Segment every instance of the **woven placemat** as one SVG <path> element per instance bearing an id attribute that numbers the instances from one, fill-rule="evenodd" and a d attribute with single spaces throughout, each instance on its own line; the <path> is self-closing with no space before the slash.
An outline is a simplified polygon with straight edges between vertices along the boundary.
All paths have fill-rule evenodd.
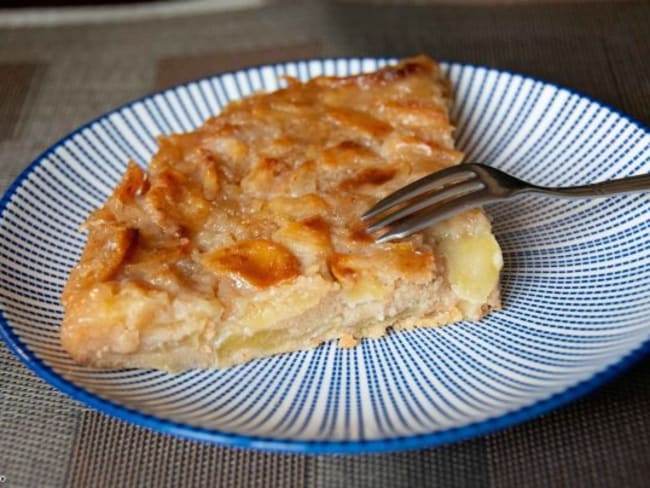
<path id="1" fill-rule="evenodd" d="M 3 190 L 32 158 L 70 130 L 112 108 L 156 89 L 208 74 L 252 64 L 318 56 L 401 56 L 424 52 L 442 60 L 462 61 L 517 71 L 569 87 L 606 102 L 648 125 L 650 121 L 650 35 L 650 6 L 646 3 L 611 2 L 542 5 L 454 6 L 388 4 L 355 2 L 328 3 L 291 1 L 255 9 L 151 21 L 23 28 L 0 27 L 0 186 Z M 258 453 L 186 441 L 125 424 L 81 406 L 38 379 L 1 344 L 0 348 L 0 486 L 406 486 L 599 486 L 646 487 L 650 467 L 650 359 L 642 363 L 595 394 L 537 420 L 488 436 L 440 448 L 384 455 L 319 457 Z"/>

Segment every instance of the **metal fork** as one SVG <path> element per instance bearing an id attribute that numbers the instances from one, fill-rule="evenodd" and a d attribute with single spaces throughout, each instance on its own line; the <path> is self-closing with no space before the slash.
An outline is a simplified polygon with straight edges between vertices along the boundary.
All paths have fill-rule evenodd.
<path id="1" fill-rule="evenodd" d="M 629 177 L 582 186 L 553 188 L 539 186 L 526 182 L 494 168 L 482 164 L 468 163 L 448 168 L 426 176 L 398 190 L 380 201 L 364 214 L 361 218 L 368 222 L 368 232 L 374 232 L 386 227 L 390 229 L 378 237 L 375 242 L 384 242 L 405 237 L 466 210 L 489 203 L 509 199 L 524 193 L 537 193 L 566 198 L 604 197 L 617 194 L 650 191 L 650 174 Z"/>

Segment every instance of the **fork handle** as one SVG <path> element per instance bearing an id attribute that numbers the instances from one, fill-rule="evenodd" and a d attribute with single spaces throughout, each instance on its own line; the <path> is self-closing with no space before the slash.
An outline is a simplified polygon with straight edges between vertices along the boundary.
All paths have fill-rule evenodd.
<path id="1" fill-rule="evenodd" d="M 540 193 L 549 194 L 569 198 L 594 197 L 603 197 L 616 194 L 632 193 L 644 191 L 650 191 L 650 174 L 629 177 L 580 186 L 570 187 L 551 188 L 545 187 L 530 187 L 529 191 Z"/>

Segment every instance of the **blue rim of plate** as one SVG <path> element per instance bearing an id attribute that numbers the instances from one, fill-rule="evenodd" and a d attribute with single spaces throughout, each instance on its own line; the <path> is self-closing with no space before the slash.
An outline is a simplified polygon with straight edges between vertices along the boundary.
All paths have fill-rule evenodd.
<path id="1" fill-rule="evenodd" d="M 431 433 L 384 440 L 354 441 L 303 441 L 239 435 L 192 426 L 144 413 L 102 398 L 83 389 L 62 377 L 34 354 L 13 331 L 0 307 L 0 335 L 11 351 L 30 369 L 48 383 L 74 399 L 101 412 L 136 425 L 182 438 L 235 447 L 282 453 L 307 454 L 359 454 L 389 452 L 427 448 L 460 441 L 498 431 L 524 422 L 556 409 L 588 394 L 616 377 L 636 364 L 650 352 L 650 339 L 643 342 L 614 363 L 587 379 L 549 397 L 522 408 L 488 419 L 463 426 Z M 40 162 L 73 137 L 101 119 L 169 90 L 173 90 L 185 85 L 240 71 L 235 70 L 207 76 L 159 90 L 119 106 L 99 116 L 66 135 L 35 158 L 16 178 L 9 186 L 0 200 L 0 221 L 7 205 L 18 187 Z M 589 96 L 566 87 L 531 76 L 497 68 L 450 61 L 439 61 L 450 67 L 484 68 L 497 72 L 517 76 L 562 90 L 582 98 L 617 115 L 646 133 L 650 133 L 650 129 L 626 114 Z M 290 61 L 296 63 L 318 60 L 327 61 L 372 59 L 393 62 L 396 58 L 344 57 L 340 58 L 313 58 Z M 284 66 L 286 62 L 254 65 L 244 69 L 259 68 L 265 66 Z"/>

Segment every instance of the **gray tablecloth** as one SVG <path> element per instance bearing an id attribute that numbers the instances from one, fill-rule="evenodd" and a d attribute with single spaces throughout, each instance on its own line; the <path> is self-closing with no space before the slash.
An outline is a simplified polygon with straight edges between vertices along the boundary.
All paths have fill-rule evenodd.
<path id="1" fill-rule="evenodd" d="M 366 3 L 276 2 L 256 9 L 124 22 L 98 21 L 66 26 L 12 27 L 0 22 L 0 188 L 5 189 L 23 167 L 49 145 L 75 127 L 114 107 L 156 89 L 200 76 L 252 64 L 315 56 L 408 55 L 423 52 L 441 60 L 458 60 L 522 72 L 581 91 L 630 114 L 646 125 L 650 123 L 650 4 L 613 2 L 506 5 L 421 6 L 375 1 Z M 650 361 L 646 360 L 598 392 L 546 416 L 499 433 L 440 448 L 385 455 L 317 457 L 250 452 L 177 439 L 123 423 L 80 405 L 41 381 L 0 344 L 0 486 L 268 486 L 593 486 L 640 487 L 650 485 Z"/>

